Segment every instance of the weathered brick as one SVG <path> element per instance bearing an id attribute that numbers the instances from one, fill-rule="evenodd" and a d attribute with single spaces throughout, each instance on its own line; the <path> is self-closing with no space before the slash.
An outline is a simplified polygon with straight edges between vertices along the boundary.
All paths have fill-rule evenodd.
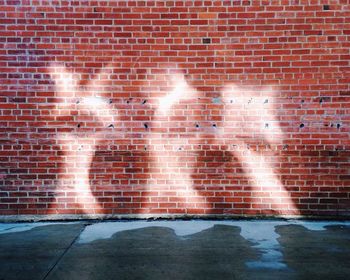
<path id="1" fill-rule="evenodd" d="M 158 214 L 275 215 L 348 215 L 350 194 L 349 183 L 349 85 L 350 79 L 348 31 L 344 4 L 324 5 L 316 2 L 291 5 L 287 0 L 275 5 L 261 6 L 261 1 L 238 2 L 224 1 L 81 1 L 73 10 L 68 2 L 62 2 L 58 11 L 46 1 L 37 1 L 29 7 L 24 0 L 4 1 L 0 8 L 3 16 L 0 22 L 1 47 L 0 56 L 0 215 L 101 214 Z"/>

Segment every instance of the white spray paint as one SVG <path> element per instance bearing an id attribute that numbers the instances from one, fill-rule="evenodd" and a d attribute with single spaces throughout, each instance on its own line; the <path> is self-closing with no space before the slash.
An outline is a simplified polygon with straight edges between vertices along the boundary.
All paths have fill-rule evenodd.
<path id="1" fill-rule="evenodd" d="M 75 201 L 84 212 L 90 212 L 85 206 L 86 202 L 90 203 L 94 203 L 94 207 L 98 209 L 103 208 L 96 200 L 91 189 L 89 178 L 89 170 L 96 148 L 99 142 L 104 139 L 104 134 L 108 125 L 115 123 L 116 117 L 116 111 L 113 111 L 107 100 L 98 95 L 103 89 L 103 84 L 100 84 L 111 70 L 107 67 L 100 72 L 95 79 L 91 80 L 86 86 L 86 90 L 83 95 L 79 100 L 78 106 L 79 110 L 86 110 L 90 116 L 94 116 L 94 122 L 98 124 L 100 129 L 105 129 L 98 133 L 95 129 L 89 128 L 88 132 L 81 133 L 75 132 L 57 135 L 58 142 L 63 148 L 65 162 L 62 169 L 66 171 L 61 174 L 59 184 L 65 188 L 64 180 L 67 175 L 73 177 L 73 185 L 75 194 Z M 72 97 L 78 98 L 81 93 L 79 89 L 77 79 L 64 67 L 54 63 L 50 69 L 51 78 L 55 81 L 57 96 L 62 100 L 57 105 L 57 109 L 68 109 L 72 107 Z M 73 149 L 71 145 L 80 146 L 80 150 Z M 70 145 L 67 146 L 67 141 Z M 87 146 L 86 142 L 90 143 Z"/>
<path id="2" fill-rule="evenodd" d="M 174 89 L 163 97 L 159 98 L 159 107 L 157 110 L 157 114 L 162 114 L 167 115 L 172 106 L 177 102 L 182 99 L 184 99 L 186 92 L 188 92 L 189 87 L 185 81 L 182 77 L 178 75 L 177 81 L 178 81 L 175 85 Z"/>
<path id="3" fill-rule="evenodd" d="M 167 183 L 167 187 L 169 187 L 176 191 L 176 196 L 182 200 L 181 202 L 186 204 L 186 208 L 193 208 L 196 203 L 202 205 L 201 207 L 207 208 L 211 207 L 206 202 L 206 198 L 200 195 L 196 189 L 193 186 L 190 167 L 187 167 L 187 172 L 182 171 L 179 167 L 184 165 L 182 157 L 187 152 L 181 148 L 188 145 L 189 139 L 186 137 L 180 137 L 177 135 L 167 138 L 161 137 L 167 135 L 161 135 L 150 133 L 148 136 L 153 147 L 150 154 L 161 174 L 163 179 L 165 176 Z M 163 96 L 158 98 L 159 106 L 156 108 L 154 116 L 155 123 L 161 123 L 164 119 L 169 120 L 174 113 L 174 107 L 181 102 L 188 101 L 199 95 L 198 92 L 186 82 L 185 77 L 181 74 L 175 74 L 168 78 L 168 81 L 172 88 Z M 170 129 L 169 122 L 165 122 L 164 128 Z M 171 158 L 170 162 L 167 158 Z"/>
<path id="4" fill-rule="evenodd" d="M 274 96 L 277 95 L 272 88 L 251 89 L 251 90 L 239 87 L 232 84 L 226 86 L 222 92 L 223 99 L 226 104 L 231 104 L 235 99 L 234 108 L 227 109 L 225 113 L 225 119 L 230 119 L 229 116 L 235 112 L 235 107 L 244 112 L 248 116 L 253 117 L 255 124 L 254 126 L 244 123 L 245 132 L 251 139 L 259 137 L 268 145 L 275 145 L 280 144 L 280 140 L 283 135 L 282 130 L 278 124 L 279 122 L 274 111 Z M 293 210 L 295 215 L 300 214 L 291 197 L 290 192 L 284 187 L 272 163 L 276 160 L 274 155 L 267 155 L 263 153 L 248 149 L 244 153 L 232 151 L 233 155 L 238 158 L 247 177 L 251 179 L 253 186 L 253 191 L 262 191 L 269 194 L 268 197 L 271 202 L 267 203 L 267 209 L 272 209 L 278 212 L 283 212 L 284 209 Z M 229 129 L 240 123 L 238 120 L 224 122 L 224 125 Z M 245 144 L 249 144 L 249 141 L 244 140 Z M 266 128 L 267 123 L 269 129 L 261 129 Z M 274 127 L 269 125 L 274 124 Z"/>

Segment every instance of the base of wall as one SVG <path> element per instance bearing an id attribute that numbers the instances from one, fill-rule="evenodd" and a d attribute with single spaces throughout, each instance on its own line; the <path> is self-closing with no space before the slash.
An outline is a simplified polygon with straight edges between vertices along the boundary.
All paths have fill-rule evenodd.
<path id="1" fill-rule="evenodd" d="M 91 221 L 108 220 L 156 220 L 161 219 L 172 220 L 177 219 L 181 220 L 200 219 L 209 219 L 216 220 L 214 219 L 226 220 L 230 219 L 237 220 L 258 220 L 256 219 L 265 220 L 282 220 L 294 219 L 313 220 L 350 220 L 350 216 L 346 215 L 338 216 L 313 216 L 291 215 L 283 215 L 279 216 L 275 215 L 261 215 L 257 216 L 247 215 L 182 215 L 166 214 L 160 215 L 142 214 L 134 215 L 130 214 L 124 215 L 83 214 L 81 215 L 10 215 L 0 216 L 0 223 L 11 222 L 26 222 L 59 221 L 70 221 L 87 220 Z"/>

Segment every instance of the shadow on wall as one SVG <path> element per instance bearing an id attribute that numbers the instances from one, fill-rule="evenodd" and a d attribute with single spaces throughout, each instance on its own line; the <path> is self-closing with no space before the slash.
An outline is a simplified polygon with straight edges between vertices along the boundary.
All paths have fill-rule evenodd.
<path id="1" fill-rule="evenodd" d="M 130 80 L 128 84 L 115 85 L 112 65 L 101 70 L 94 79 L 85 84 L 78 82 L 79 76 L 71 73 L 61 65 L 53 64 L 49 69 L 56 86 L 58 118 L 67 117 L 75 126 L 57 135 L 57 141 L 64 156 L 57 191 L 66 203 L 67 212 L 86 214 L 274 214 L 279 215 L 300 214 L 299 208 L 305 207 L 299 197 L 304 194 L 288 168 L 293 165 L 283 152 L 289 148 L 280 124 L 283 117 L 280 105 L 287 102 L 276 90 L 266 87 L 239 87 L 227 82 L 214 97 L 192 85 L 182 72 L 172 68 L 160 70 L 155 74 L 147 74 L 138 80 L 141 89 L 134 89 Z M 55 205 L 51 205 L 51 212 L 55 212 Z"/>

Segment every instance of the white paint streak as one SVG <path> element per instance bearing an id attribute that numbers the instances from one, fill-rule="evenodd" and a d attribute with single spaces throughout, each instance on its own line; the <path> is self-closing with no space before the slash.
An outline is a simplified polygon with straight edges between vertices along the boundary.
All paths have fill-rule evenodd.
<path id="1" fill-rule="evenodd" d="M 206 202 L 206 198 L 200 195 L 197 190 L 193 187 L 193 181 L 191 177 L 193 171 L 189 166 L 186 173 L 180 167 L 184 165 L 183 158 L 180 157 L 187 152 L 182 152 L 181 147 L 188 145 L 189 138 L 185 137 L 179 137 L 176 135 L 171 138 L 163 138 L 162 135 L 151 133 L 148 136 L 151 143 L 154 142 L 153 147 L 151 150 L 151 156 L 160 172 L 160 177 L 162 181 L 165 178 L 167 186 L 175 190 L 177 197 L 181 198 L 186 205 L 186 208 L 193 208 L 196 203 L 201 204 L 203 208 L 209 208 L 210 206 Z M 198 95 L 197 91 L 186 82 L 185 77 L 181 74 L 175 74 L 169 78 L 170 80 L 168 81 L 171 86 L 166 94 L 158 99 L 160 105 L 156 108 L 154 116 L 155 118 L 155 123 L 162 123 L 164 119 L 169 119 L 174 115 L 176 104 L 192 99 Z M 164 127 L 171 129 L 170 122 L 164 121 Z M 148 209 L 145 207 L 145 213 Z"/>
<path id="2" fill-rule="evenodd" d="M 232 104 L 233 108 L 225 112 L 225 119 L 229 120 L 223 124 L 229 129 L 240 123 L 236 119 L 230 120 L 230 115 L 237 109 L 245 113 L 241 122 L 243 123 L 244 117 L 249 117 L 253 120 L 244 122 L 245 134 L 250 136 L 246 139 L 242 141 L 248 144 L 251 139 L 259 139 L 269 145 L 279 144 L 281 137 L 283 134 L 282 129 L 278 126 L 279 121 L 275 115 L 274 104 L 274 97 L 276 94 L 272 88 L 251 89 L 245 88 L 241 88 L 232 84 L 226 86 L 222 92 L 223 99 L 226 104 Z M 266 154 L 252 150 L 248 150 L 243 153 L 233 151 L 233 154 L 238 157 L 241 164 L 247 177 L 251 179 L 255 191 L 269 193 L 268 197 L 271 202 L 265 203 L 268 209 L 272 209 L 278 212 L 282 212 L 287 209 L 294 212 L 295 216 L 300 213 L 292 199 L 289 192 L 285 189 L 272 163 L 279 159 L 272 154 Z M 255 136 L 256 134 L 261 136 Z"/>
<path id="3" fill-rule="evenodd" d="M 85 145 L 79 145 L 83 148 L 79 151 L 78 149 L 76 152 L 72 145 L 68 146 L 70 149 L 63 149 L 65 157 L 64 167 L 67 174 L 71 174 L 73 181 L 74 192 L 76 193 L 75 202 L 82 206 L 83 206 L 86 201 L 95 202 L 95 199 L 90 186 L 89 179 L 89 170 L 92 159 L 94 154 L 96 143 L 94 139 L 85 138 L 81 137 L 77 138 L 70 134 L 62 134 L 57 137 L 58 139 L 58 143 L 63 143 L 66 141 L 77 146 L 82 143 Z M 59 186 L 64 188 L 64 183 L 61 179 Z M 91 142 L 89 145 L 84 143 L 88 143 L 89 141 Z"/>
<path id="4" fill-rule="evenodd" d="M 275 173 L 272 165 L 267 161 L 268 157 L 261 155 L 256 152 L 252 151 L 248 151 L 243 157 L 241 153 L 234 153 L 239 158 L 243 168 L 246 173 L 249 177 L 253 179 L 253 186 L 256 191 L 263 191 L 269 193 L 269 197 L 272 201 L 275 206 L 269 205 L 268 209 L 272 209 L 279 210 L 276 205 L 281 209 L 289 209 L 293 210 L 299 215 L 299 210 L 295 206 L 290 194 L 285 188 Z M 279 206 L 283 204 L 283 207 Z"/>
<path id="5" fill-rule="evenodd" d="M 159 114 L 163 114 L 167 115 L 172 106 L 181 100 L 187 99 L 191 98 L 194 91 L 187 83 L 182 75 L 178 74 L 180 75 L 175 75 L 172 79 L 175 84 L 175 85 L 172 91 L 168 93 L 163 97 L 159 98 L 159 108 L 157 108 L 157 113 Z"/>
<path id="6" fill-rule="evenodd" d="M 105 100 L 101 97 L 97 96 L 92 96 L 94 97 L 84 97 L 83 102 L 86 105 L 93 109 L 97 109 L 101 108 L 102 109 L 106 109 L 107 105 L 107 101 Z"/>
<path id="7" fill-rule="evenodd" d="M 65 188 L 65 177 L 73 177 L 73 182 L 74 191 L 76 195 L 75 199 L 81 209 L 86 213 L 92 211 L 85 206 L 86 202 L 94 203 L 95 209 L 101 209 L 102 207 L 95 199 L 90 185 L 89 176 L 90 166 L 97 146 L 100 141 L 104 139 L 103 132 L 98 132 L 93 128 L 88 128 L 88 130 L 80 134 L 79 130 L 66 134 L 61 134 L 57 136 L 58 143 L 70 149 L 62 149 L 65 156 L 65 163 L 63 167 L 64 172 L 61 172 L 59 184 L 61 188 Z M 94 121 L 99 128 L 106 129 L 108 125 L 113 124 L 116 118 L 115 113 L 106 100 L 98 95 L 103 89 L 101 82 L 107 77 L 110 70 L 109 68 L 105 68 L 98 74 L 96 78 L 90 81 L 86 86 L 87 90 L 83 91 L 84 95 L 80 103 L 76 104 L 78 110 L 86 110 L 90 116 L 94 116 Z M 57 95 L 60 101 L 57 106 L 59 108 L 72 108 L 72 100 L 66 97 L 73 97 L 77 98 L 80 94 L 77 80 L 74 77 L 66 68 L 57 64 L 52 64 L 50 73 L 52 78 L 55 82 Z M 73 144 L 81 147 L 80 150 L 73 149 Z M 68 140 L 71 146 L 64 145 Z M 77 118 L 79 121 L 80 117 L 78 114 Z M 85 145 L 87 141 L 90 145 Z"/>

